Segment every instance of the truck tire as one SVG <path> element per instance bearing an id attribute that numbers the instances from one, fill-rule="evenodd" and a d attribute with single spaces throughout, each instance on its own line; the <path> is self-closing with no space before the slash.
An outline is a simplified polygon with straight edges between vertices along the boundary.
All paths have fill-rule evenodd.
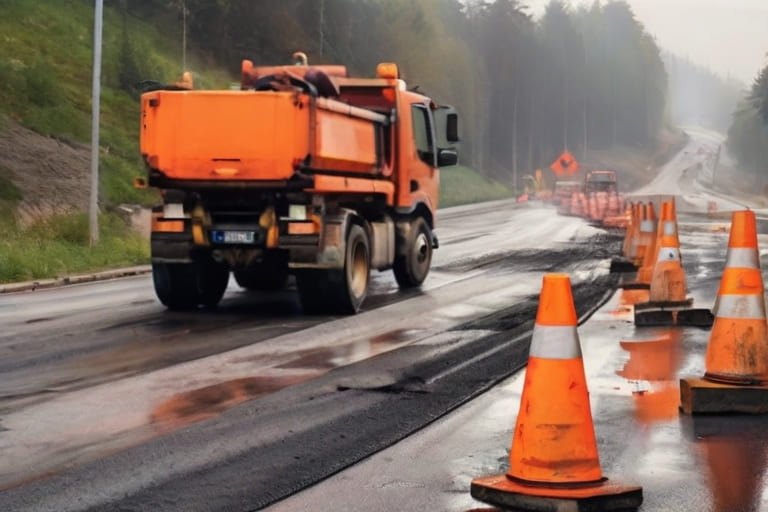
<path id="1" fill-rule="evenodd" d="M 252 263 L 246 267 L 236 269 L 233 273 L 237 284 L 244 289 L 256 291 L 270 291 L 279 290 L 285 287 L 289 276 L 288 261 L 286 254 L 267 252 L 262 261 Z"/>
<path id="2" fill-rule="evenodd" d="M 370 244 L 368 234 L 362 226 L 353 223 L 348 229 L 345 252 L 345 263 L 343 269 L 319 270 L 309 269 L 296 273 L 297 285 L 301 302 L 306 313 L 354 314 L 359 310 L 367 295 L 370 277 Z"/>
<path id="3" fill-rule="evenodd" d="M 421 285 L 429 273 L 433 249 L 431 231 L 426 221 L 422 216 L 412 222 L 408 240 L 405 241 L 405 253 L 397 255 L 393 264 L 393 271 L 397 282 L 400 288 L 405 289 L 417 287 Z"/>
<path id="4" fill-rule="evenodd" d="M 229 278 L 229 271 L 227 266 L 210 261 L 180 264 L 153 263 L 153 281 L 156 294 L 161 303 L 171 310 L 185 310 L 192 309 L 201 304 L 207 307 L 212 307 L 218 304 L 226 289 Z"/>

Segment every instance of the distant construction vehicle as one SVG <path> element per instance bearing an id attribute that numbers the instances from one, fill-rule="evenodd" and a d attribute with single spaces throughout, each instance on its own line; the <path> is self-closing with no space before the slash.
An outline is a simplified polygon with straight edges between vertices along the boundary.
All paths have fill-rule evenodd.
<path id="1" fill-rule="evenodd" d="M 163 304 L 172 310 L 217 305 L 226 289 L 231 270 L 238 284 L 247 289 L 267 290 L 283 288 L 290 274 L 295 275 L 300 300 L 306 312 L 357 313 L 368 292 L 371 269 L 392 269 L 400 288 L 418 287 L 427 278 L 433 251 L 438 245 L 435 233 L 440 167 L 457 164 L 458 116 L 450 106 L 439 106 L 427 96 L 407 90 L 395 63 L 379 63 L 376 78 L 351 78 L 340 65 L 309 66 L 304 55 L 297 51 L 293 65 L 258 67 L 244 59 L 240 90 L 188 90 L 175 86 L 142 94 L 140 148 L 148 170 L 147 185 L 160 189 L 164 203 L 153 210 L 151 252 L 155 293 Z"/>
<path id="2" fill-rule="evenodd" d="M 586 172 L 583 182 L 578 184 L 578 191 L 574 181 L 560 181 L 555 184 L 555 197 L 560 198 L 558 204 L 558 213 L 565 215 L 580 216 L 590 220 L 593 224 L 600 225 L 620 226 L 624 224 L 623 206 L 624 198 L 619 194 L 617 176 L 615 171 L 609 170 L 594 170 Z M 570 200 L 564 199 L 569 190 L 571 196 Z"/>

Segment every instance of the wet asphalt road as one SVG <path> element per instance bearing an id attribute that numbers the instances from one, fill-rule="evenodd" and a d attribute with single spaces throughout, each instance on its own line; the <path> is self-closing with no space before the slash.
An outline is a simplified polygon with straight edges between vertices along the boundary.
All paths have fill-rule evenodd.
<path id="1" fill-rule="evenodd" d="M 768 416 L 723 415 L 690 417 L 679 413 L 679 377 L 702 375 L 709 330 L 697 328 L 636 328 L 626 303 L 634 292 L 617 291 L 579 330 L 602 471 L 611 480 L 643 487 L 644 500 L 640 512 L 766 512 L 768 506 Z M 319 502 L 327 510 L 422 510 L 499 512 L 469 496 L 471 479 L 505 472 L 509 466 L 509 449 L 520 402 L 524 374 L 521 370 L 470 402 L 443 417 L 427 428 L 310 488 L 266 508 L 271 512 L 307 510 Z M 728 236 L 726 216 L 705 214 L 713 200 L 719 213 L 743 206 L 743 201 L 708 192 L 699 180 L 682 172 L 696 167 L 698 157 L 705 162 L 716 145 L 711 137 L 693 136 L 691 145 L 668 166 L 654 186 L 638 192 L 639 196 L 667 195 L 671 190 L 678 192 L 679 224 L 684 267 L 695 308 L 713 307 L 725 259 Z M 759 237 L 762 269 L 768 264 L 768 231 L 764 224 Z M 711 169 L 703 166 L 705 182 Z"/>
<path id="2" fill-rule="evenodd" d="M 570 273 L 581 314 L 602 303 L 617 282 L 607 271 L 609 258 L 617 253 L 619 242 L 577 219 L 556 216 L 553 208 L 498 203 L 447 210 L 440 218 L 441 249 L 436 252 L 431 275 L 420 293 L 400 294 L 388 272 L 374 277 L 372 295 L 356 317 L 304 317 L 291 288 L 273 296 L 244 293 L 231 286 L 219 310 L 189 314 L 165 312 L 155 300 L 147 277 L 0 297 L 0 418 L 0 508 L 4 510 L 251 510 L 264 507 L 399 441 L 515 373 L 524 364 L 542 272 L 560 271 Z M 301 493 L 275 505 L 283 509 L 422 510 L 421 502 L 373 501 L 363 508 L 354 488 L 338 501 L 324 491 Z M 704 249 L 689 271 L 704 283 L 716 279 L 717 243 L 695 218 L 689 220 Z M 627 404 L 606 398 L 597 423 L 615 432 L 631 432 Z M 438 489 L 422 483 L 433 509 L 463 510 L 466 499 L 456 476 L 449 478 L 449 508 Z M 605 458 L 611 469 L 624 469 L 639 453 L 612 445 Z M 706 502 L 710 487 L 692 487 L 687 499 L 695 507 Z M 691 209 L 718 199 L 687 192 L 681 196 Z M 699 153 L 695 150 L 670 167 L 692 169 Z M 498 445 L 481 467 L 488 469 L 504 461 Z M 665 507 L 683 497 L 671 493 L 655 504 Z M 408 482 L 393 478 L 389 489 L 409 488 Z M 696 184 L 688 175 L 674 182 Z M 674 507 L 647 510 L 684 510 Z M 443 450 L 440 457 L 455 458 Z"/>
<path id="3" fill-rule="evenodd" d="M 237 510 L 259 508 L 404 437 L 512 372 L 522 361 L 542 271 L 568 271 L 583 288 L 585 307 L 598 302 L 613 285 L 607 275 L 608 259 L 620 239 L 605 236 L 579 219 L 557 216 L 551 207 L 500 203 L 448 210 L 440 219 L 441 249 L 436 253 L 432 272 L 422 291 L 401 295 L 389 273 L 374 276 L 372 295 L 361 313 L 353 317 L 306 317 L 301 312 L 293 289 L 273 297 L 244 293 L 231 286 L 219 310 L 169 314 L 154 300 L 148 276 L 27 293 L 0 296 L 0 319 L 6 327 L 0 338 L 0 482 L 0 510 L 165 509 Z M 484 368 L 485 354 L 499 350 L 499 332 L 508 344 L 511 327 L 520 328 L 519 359 Z M 544 241 L 519 226 L 536 225 Z"/>

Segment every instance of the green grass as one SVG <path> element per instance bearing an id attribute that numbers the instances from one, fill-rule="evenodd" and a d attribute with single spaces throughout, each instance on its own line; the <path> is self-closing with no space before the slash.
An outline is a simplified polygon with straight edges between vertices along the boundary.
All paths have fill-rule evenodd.
<path id="1" fill-rule="evenodd" d="M 0 201 L 11 202 L 14 204 L 22 199 L 22 195 L 21 191 L 11 180 L 11 173 L 0 166 Z"/>
<path id="2" fill-rule="evenodd" d="M 485 178 L 475 171 L 462 165 L 440 169 L 440 206 L 445 207 L 491 200 L 510 198 L 514 197 L 513 191 L 505 185 Z"/>
<path id="3" fill-rule="evenodd" d="M 89 0 L 0 0 L 0 131 L 4 130 L 11 119 L 38 133 L 74 143 L 90 145 L 93 26 L 93 2 Z M 121 203 L 151 204 L 157 202 L 157 192 L 133 189 L 133 177 L 146 175 L 139 153 L 139 129 L 140 109 L 137 90 L 132 86 L 142 80 L 155 80 L 170 84 L 182 75 L 179 28 L 165 24 L 156 26 L 130 16 L 124 18 L 117 7 L 118 1 L 105 5 L 102 56 L 100 142 L 100 204 L 108 211 Z M 100 216 L 100 244 L 89 248 L 87 217 L 85 213 L 58 216 L 22 229 L 17 223 L 15 210 L 23 194 L 13 183 L 13 169 L 0 169 L 0 282 L 52 277 L 97 269 L 148 262 L 148 242 L 130 230 L 119 217 L 109 214 Z M 226 88 L 233 79 L 222 70 L 205 67 L 202 59 L 190 52 L 188 60 L 197 88 Z"/>
<path id="4" fill-rule="evenodd" d="M 3 0 L 0 21 L 0 113 L 39 133 L 72 142 L 90 144 L 91 130 L 91 110 L 93 2 L 85 0 L 58 0 L 54 2 L 41 2 L 37 0 Z M 108 207 L 124 202 L 152 203 L 156 195 L 137 191 L 130 186 L 135 176 L 143 176 L 145 172 L 139 157 L 139 111 L 138 92 L 132 86 L 145 79 L 171 83 L 181 76 L 179 38 L 173 32 L 181 27 L 157 27 L 130 16 L 124 19 L 119 10 L 106 6 L 104 13 L 100 137 L 100 145 L 109 156 L 104 163 L 101 178 L 102 202 Z M 221 69 L 198 69 L 200 61 L 191 54 L 189 59 L 197 88 L 225 88 L 231 79 Z"/>
<path id="5" fill-rule="evenodd" d="M 0 282 L 12 282 L 57 277 L 95 270 L 148 263 L 149 259 L 149 243 L 137 233 L 130 230 L 120 218 L 112 214 L 100 215 L 100 243 L 91 249 L 88 244 L 89 235 L 88 216 L 83 213 L 55 216 L 22 229 L 14 223 L 4 225 L 0 230 Z M 0 200 L 0 213 L 3 208 Z"/>

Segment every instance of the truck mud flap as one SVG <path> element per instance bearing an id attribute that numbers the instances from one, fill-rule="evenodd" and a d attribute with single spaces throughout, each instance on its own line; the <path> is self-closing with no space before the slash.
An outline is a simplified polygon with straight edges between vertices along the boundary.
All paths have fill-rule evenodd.
<path id="1" fill-rule="evenodd" d="M 151 256 L 153 262 L 176 263 L 187 263 L 192 262 L 192 254 L 195 248 L 189 233 L 151 233 Z"/>

